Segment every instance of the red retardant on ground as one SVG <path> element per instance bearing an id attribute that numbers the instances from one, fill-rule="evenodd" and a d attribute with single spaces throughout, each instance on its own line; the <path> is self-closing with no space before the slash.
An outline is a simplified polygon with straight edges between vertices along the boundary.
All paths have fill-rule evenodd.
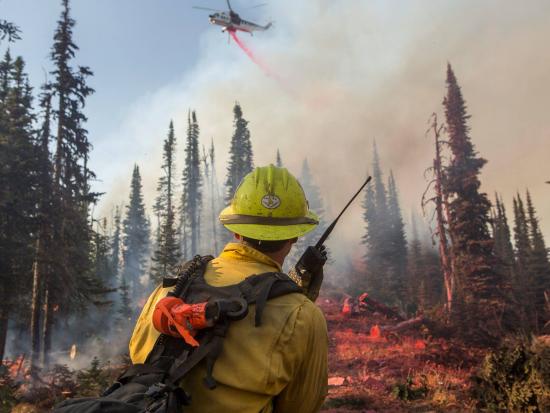
<path id="1" fill-rule="evenodd" d="M 387 334 L 384 329 L 396 325 L 399 321 L 390 319 L 380 314 L 358 310 L 357 306 L 349 308 L 343 297 L 338 298 L 320 297 L 317 302 L 325 313 L 329 330 L 329 394 L 322 411 L 326 413 L 367 412 L 475 412 L 475 402 L 469 396 L 470 377 L 483 357 L 483 351 L 467 347 L 459 343 L 451 342 L 443 338 L 434 338 L 425 326 L 421 325 L 405 332 Z"/>

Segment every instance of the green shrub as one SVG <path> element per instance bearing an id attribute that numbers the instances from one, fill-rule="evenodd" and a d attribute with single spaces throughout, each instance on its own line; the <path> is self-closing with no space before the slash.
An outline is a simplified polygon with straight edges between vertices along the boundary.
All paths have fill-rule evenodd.
<path id="1" fill-rule="evenodd" d="M 426 383 L 425 377 L 422 378 L 422 383 L 419 385 L 415 385 L 411 376 L 408 375 L 405 383 L 396 383 L 392 388 L 392 394 L 397 398 L 401 400 L 407 401 L 421 399 L 426 397 L 428 390 Z"/>
<path id="2" fill-rule="evenodd" d="M 478 374 L 474 378 L 473 395 L 478 401 L 478 406 L 493 412 L 550 412 L 550 336 L 545 336 L 533 340 L 532 343 L 519 343 L 490 353 L 486 356 Z"/>
<path id="3" fill-rule="evenodd" d="M 78 396 L 91 397 L 99 396 L 109 385 L 110 378 L 108 372 L 100 366 L 100 361 L 96 356 L 92 361 L 89 369 L 78 372 L 77 377 L 77 384 L 78 382 L 77 393 Z"/>

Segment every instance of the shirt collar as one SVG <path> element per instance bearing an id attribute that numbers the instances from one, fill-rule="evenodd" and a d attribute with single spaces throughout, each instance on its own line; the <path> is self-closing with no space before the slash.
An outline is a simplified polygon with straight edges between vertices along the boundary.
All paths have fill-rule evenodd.
<path id="1" fill-rule="evenodd" d="M 239 243 L 229 242 L 224 248 L 224 249 L 220 255 L 221 258 L 230 258 L 234 259 L 261 263 L 275 268 L 278 272 L 282 272 L 282 268 L 280 264 L 271 258 L 259 251 L 245 244 Z"/>

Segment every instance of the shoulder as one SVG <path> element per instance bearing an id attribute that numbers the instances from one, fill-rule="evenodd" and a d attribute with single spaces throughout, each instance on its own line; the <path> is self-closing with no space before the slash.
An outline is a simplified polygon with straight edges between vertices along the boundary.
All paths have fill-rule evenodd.
<path id="1" fill-rule="evenodd" d="M 327 336 L 327 326 L 325 317 L 322 311 L 319 307 L 303 294 L 299 293 L 290 293 L 290 294 L 270 300 L 266 309 L 271 313 L 275 312 L 278 316 L 278 321 L 285 324 L 285 329 L 290 330 L 294 336 L 297 332 L 303 338 L 310 336 L 319 338 Z"/>

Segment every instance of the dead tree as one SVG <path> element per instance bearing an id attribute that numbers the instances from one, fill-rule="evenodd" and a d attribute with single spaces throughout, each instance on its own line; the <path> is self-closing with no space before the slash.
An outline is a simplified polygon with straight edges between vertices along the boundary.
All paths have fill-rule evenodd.
<path id="1" fill-rule="evenodd" d="M 431 169 L 433 176 L 422 198 L 422 205 L 423 210 L 427 204 L 431 202 L 435 205 L 435 210 L 436 228 L 433 234 L 438 240 L 440 263 L 444 278 L 446 301 L 445 308 L 449 316 L 451 313 L 455 291 L 455 280 L 453 268 L 452 249 L 452 239 L 449 243 L 449 232 L 447 229 L 448 221 L 448 201 L 443 190 L 443 178 L 441 148 L 442 144 L 441 135 L 444 130 L 444 125 L 438 125 L 437 116 L 434 112 L 430 118 L 430 127 L 425 133 L 433 132 L 435 143 L 435 158 Z M 434 196 L 426 199 L 426 195 L 433 183 Z"/>

